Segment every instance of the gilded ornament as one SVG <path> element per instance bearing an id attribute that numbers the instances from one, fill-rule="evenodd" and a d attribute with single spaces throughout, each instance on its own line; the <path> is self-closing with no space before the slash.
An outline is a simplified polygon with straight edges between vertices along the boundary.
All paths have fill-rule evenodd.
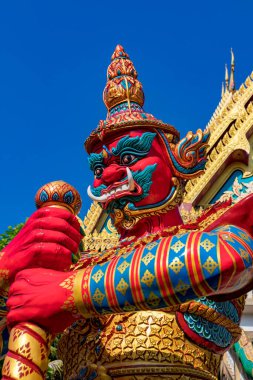
<path id="1" fill-rule="evenodd" d="M 209 256 L 203 265 L 203 268 L 207 270 L 210 274 L 212 274 L 218 266 L 218 265 L 213 259 L 211 256 Z"/>
<path id="2" fill-rule="evenodd" d="M 182 295 L 186 295 L 187 290 L 191 287 L 182 280 L 179 280 L 179 281 L 176 287 L 175 288 L 176 292 L 178 292 L 182 294 Z"/>
<path id="3" fill-rule="evenodd" d="M 126 261 L 125 261 L 117 268 L 120 273 L 123 274 L 126 269 L 128 268 L 130 264 Z"/>
<path id="4" fill-rule="evenodd" d="M 247 261 L 248 263 L 250 259 L 249 255 L 246 250 L 239 248 L 240 253 L 241 257 Z"/>
<path id="5" fill-rule="evenodd" d="M 206 252 L 209 252 L 215 245 L 208 239 L 206 239 L 199 244 L 204 248 Z"/>
<path id="6" fill-rule="evenodd" d="M 105 274 L 101 271 L 103 270 L 98 270 L 92 277 L 95 281 L 97 283 L 99 282 L 104 275 Z"/>
<path id="7" fill-rule="evenodd" d="M 116 287 L 117 290 L 123 295 L 125 295 L 127 290 L 129 286 L 122 277 L 121 279 Z"/>
<path id="8" fill-rule="evenodd" d="M 147 265 L 153 260 L 155 256 L 150 252 L 149 252 L 141 259 L 145 264 L 146 265 Z M 149 247 L 150 249 L 150 246 Z"/>
<path id="9" fill-rule="evenodd" d="M 173 270 L 176 274 L 180 273 L 181 269 L 185 266 L 184 265 L 177 256 L 176 258 L 174 258 L 172 262 L 169 264 L 169 268 Z"/>
<path id="10" fill-rule="evenodd" d="M 186 245 L 184 244 L 179 240 L 175 243 L 175 244 L 171 246 L 171 249 L 177 253 Z"/>
<path id="11" fill-rule="evenodd" d="M 155 276 L 150 273 L 150 271 L 146 270 L 144 273 L 144 274 L 141 279 L 141 283 L 142 282 L 149 287 L 151 287 L 154 280 Z"/>
<path id="12" fill-rule="evenodd" d="M 103 300 L 105 297 L 105 295 L 97 288 L 95 292 L 93 297 L 94 301 L 98 303 L 100 305 L 102 304 Z"/>

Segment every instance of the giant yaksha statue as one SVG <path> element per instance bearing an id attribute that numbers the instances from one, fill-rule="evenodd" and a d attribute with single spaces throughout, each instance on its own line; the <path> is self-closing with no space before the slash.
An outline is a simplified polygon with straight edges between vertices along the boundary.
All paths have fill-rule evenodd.
<path id="1" fill-rule="evenodd" d="M 105 121 L 101 121 L 85 142 L 91 169 L 94 173 L 94 184 L 88 188 L 88 195 L 109 213 L 120 236 L 119 246 L 102 252 L 85 253 L 80 261 L 70 270 L 71 253 L 76 254 L 81 236 L 76 218 L 65 210 L 47 207 L 39 210 L 30 218 L 21 232 L 0 257 L 1 271 L 13 282 L 10 288 L 8 302 L 8 322 L 10 327 L 23 322 L 31 322 L 54 334 L 73 324 L 65 333 L 60 344 L 60 353 L 64 360 L 64 379 L 117 379 L 121 380 L 186 379 L 217 380 L 221 356 L 240 336 L 239 322 L 244 303 L 244 295 L 252 286 L 252 261 L 253 255 L 251 195 L 232 207 L 229 203 L 216 205 L 208 210 L 194 223 L 183 224 L 178 208 L 182 200 L 185 181 L 199 175 L 204 170 L 209 133 L 200 131 L 195 134 L 189 133 L 180 141 L 178 130 L 143 111 L 144 93 L 133 64 L 122 47 L 117 46 L 108 69 L 104 98 L 108 113 Z M 43 374 L 38 369 L 36 360 L 30 355 L 19 360 L 28 368 L 21 379 L 43 379 Z M 14 379 L 11 370 L 14 355 L 11 351 L 6 379 Z"/>

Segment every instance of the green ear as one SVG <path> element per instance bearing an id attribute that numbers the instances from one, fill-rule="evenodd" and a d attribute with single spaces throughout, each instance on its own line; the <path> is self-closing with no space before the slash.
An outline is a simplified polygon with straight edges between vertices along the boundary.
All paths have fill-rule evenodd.
<path id="1" fill-rule="evenodd" d="M 203 131 L 199 129 L 196 134 L 189 132 L 186 137 L 181 140 L 175 145 L 170 145 L 162 131 L 160 134 L 166 144 L 170 160 L 173 167 L 177 176 L 186 179 L 194 178 L 200 175 L 203 171 L 207 160 L 206 149 L 208 146 L 208 141 L 210 137 L 210 130 Z"/>

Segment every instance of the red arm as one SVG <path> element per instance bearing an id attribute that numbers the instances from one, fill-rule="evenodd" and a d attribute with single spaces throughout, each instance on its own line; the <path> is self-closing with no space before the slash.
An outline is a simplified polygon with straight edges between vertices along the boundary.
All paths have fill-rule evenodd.
<path id="1" fill-rule="evenodd" d="M 29 316 L 30 320 L 55 332 L 62 330 L 81 315 L 88 317 L 95 314 L 124 312 L 132 310 L 153 309 L 173 307 L 184 302 L 204 296 L 209 296 L 215 294 L 224 294 L 224 300 L 227 294 L 243 288 L 249 283 L 252 273 L 253 241 L 244 230 L 231 226 L 220 231 L 206 232 L 191 232 L 178 236 L 164 238 L 115 257 L 106 263 L 88 267 L 80 271 L 69 273 L 63 273 L 39 269 L 29 270 L 21 272 L 11 288 L 8 304 L 10 311 L 7 319 L 11 325 L 24 320 Z"/>

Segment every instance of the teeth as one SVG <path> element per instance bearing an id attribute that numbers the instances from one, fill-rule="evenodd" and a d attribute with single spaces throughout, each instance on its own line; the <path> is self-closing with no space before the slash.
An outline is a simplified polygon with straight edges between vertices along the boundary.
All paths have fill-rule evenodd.
<path id="1" fill-rule="evenodd" d="M 112 189 L 110 192 L 106 193 L 101 196 L 98 197 L 94 195 L 93 194 L 91 191 L 91 186 L 88 186 L 87 193 L 89 197 L 93 200 L 98 202 L 105 203 L 108 198 L 112 195 L 119 192 L 128 190 L 130 191 L 134 191 L 135 187 L 135 186 L 132 174 L 130 169 L 127 166 L 126 170 L 127 174 L 128 184 L 125 184 L 116 188 L 117 189 Z"/>
<path id="2" fill-rule="evenodd" d="M 107 198 L 108 198 L 108 194 L 105 194 L 99 197 L 93 195 L 92 191 L 91 193 L 91 188 L 92 187 L 88 186 L 87 193 L 90 198 L 95 201 L 100 202 L 106 202 Z"/>
<path id="3" fill-rule="evenodd" d="M 135 187 L 134 180 L 130 169 L 128 167 L 126 168 L 128 180 L 128 190 L 130 191 L 134 191 Z"/>

